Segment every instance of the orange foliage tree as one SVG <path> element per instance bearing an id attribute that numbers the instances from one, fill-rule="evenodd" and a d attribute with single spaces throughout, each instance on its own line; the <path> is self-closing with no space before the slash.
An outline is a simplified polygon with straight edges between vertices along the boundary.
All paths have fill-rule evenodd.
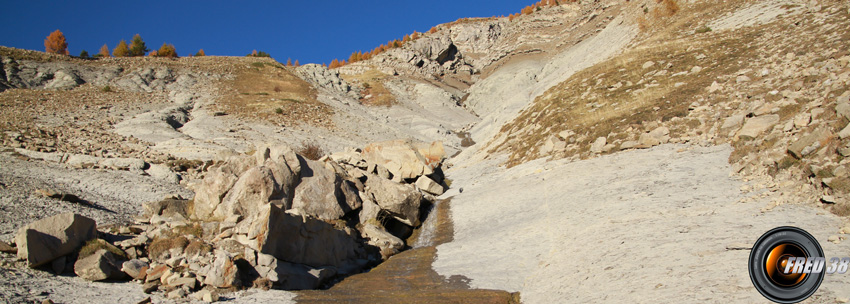
<path id="1" fill-rule="evenodd" d="M 105 43 L 100 49 L 99 53 L 96 55 L 99 55 L 99 57 L 111 57 L 108 47 Z"/>
<path id="2" fill-rule="evenodd" d="M 48 35 L 44 42 L 45 52 L 49 53 L 69 55 L 69 52 L 67 49 L 68 44 L 67 43 L 64 34 L 58 29 Z"/>
<path id="3" fill-rule="evenodd" d="M 200 49 L 194 56 L 198 57 L 201 56 L 206 56 L 204 50 L 202 49 Z"/>
<path id="4" fill-rule="evenodd" d="M 163 57 L 174 58 L 178 57 L 178 55 L 176 51 L 176 49 L 173 44 L 162 43 L 164 44 L 156 51 L 156 55 L 154 56 Z"/>
<path id="5" fill-rule="evenodd" d="M 127 44 L 125 40 L 122 39 L 117 46 L 113 49 L 113 53 L 112 53 L 114 57 L 127 57 L 129 54 L 129 49 Z"/>

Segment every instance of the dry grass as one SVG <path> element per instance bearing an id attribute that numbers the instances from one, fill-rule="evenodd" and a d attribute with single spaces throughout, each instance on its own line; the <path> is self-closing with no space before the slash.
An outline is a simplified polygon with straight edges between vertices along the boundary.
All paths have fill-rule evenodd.
<path id="1" fill-rule="evenodd" d="M 324 152 L 322 148 L 316 144 L 311 142 L 302 142 L 302 147 L 296 152 L 303 157 L 312 160 L 318 160 L 324 156 Z"/>
<path id="2" fill-rule="evenodd" d="M 758 31 L 742 31 L 732 35 L 710 32 L 694 35 L 694 26 L 707 15 L 717 14 L 711 6 L 689 6 L 687 10 L 681 10 L 671 2 L 659 1 L 659 17 L 676 11 L 676 18 L 668 18 L 654 24 L 653 32 L 644 37 L 642 43 L 618 56 L 581 71 L 544 93 L 513 121 L 502 128 L 503 137 L 491 143 L 492 151 L 509 151 L 511 155 L 507 165 L 512 166 L 541 156 L 537 150 L 546 139 L 564 130 L 571 130 L 577 133 L 575 146 L 569 147 L 563 156 L 577 155 L 588 157 L 590 143 L 598 137 L 607 137 L 609 143 L 617 144 L 632 139 L 636 131 L 626 131 L 630 128 L 640 131 L 653 125 L 647 122 L 668 122 L 676 118 L 676 123 L 665 123 L 672 130 L 687 131 L 701 124 L 698 120 L 688 119 L 690 105 L 694 102 L 706 105 L 725 101 L 707 97 L 705 89 L 720 76 L 734 73 L 748 66 L 749 58 L 759 52 L 751 42 L 759 36 Z M 650 61 L 656 64 L 644 69 L 643 64 Z M 690 72 L 694 66 L 699 66 L 702 71 Z"/>
<path id="3" fill-rule="evenodd" d="M 197 239 L 190 242 L 186 247 L 184 251 L 185 255 L 189 257 L 197 255 L 204 255 L 213 251 L 213 247 L 202 240 Z"/>
<path id="4" fill-rule="evenodd" d="M 126 253 L 120 249 L 110 244 L 104 240 L 100 239 L 94 239 L 89 241 L 80 249 L 78 259 L 81 259 L 89 256 L 95 253 L 99 250 L 104 249 L 111 253 L 116 257 L 122 259 L 127 259 Z"/>
<path id="5" fill-rule="evenodd" d="M 343 75 L 344 79 L 349 82 L 359 84 L 363 87 L 361 94 L 362 98 L 360 100 L 361 104 L 373 106 L 390 106 L 396 103 L 395 96 L 384 86 L 383 82 L 391 76 L 375 69 L 371 69 L 361 74 L 355 75 Z"/>
<path id="6" fill-rule="evenodd" d="M 150 258 L 156 259 L 160 258 L 164 254 L 175 248 L 185 249 L 189 245 L 189 241 L 186 237 L 181 235 L 176 237 L 164 237 L 155 239 L 148 247 L 148 254 Z"/>
<path id="7" fill-rule="evenodd" d="M 242 65 L 235 73 L 237 78 L 233 81 L 226 81 L 222 84 L 226 93 L 216 103 L 216 110 L 236 115 L 243 119 L 268 121 L 273 123 L 282 124 L 308 123 L 308 124 L 328 127 L 332 126 L 332 122 L 326 118 L 333 113 L 329 107 L 317 100 L 317 92 L 311 85 L 292 73 L 291 69 L 269 59 L 256 58 L 256 62 L 246 65 Z"/>
<path id="8" fill-rule="evenodd" d="M 630 127 L 640 128 L 644 122 L 668 121 L 675 117 L 687 117 L 691 103 L 719 75 L 737 70 L 739 66 L 729 62 L 736 62 L 749 51 L 741 39 L 719 39 L 713 37 L 687 42 L 673 41 L 651 47 L 631 50 L 618 57 L 582 71 L 546 92 L 515 120 L 503 127 L 502 131 L 510 135 L 497 149 L 511 148 L 512 154 L 508 165 L 514 165 L 536 157 L 536 150 L 547 138 L 567 129 L 572 130 L 580 135 L 578 154 L 586 153 L 591 142 L 598 137 L 609 137 L 609 142 L 616 138 L 625 139 L 625 135 L 620 133 Z M 716 48 L 726 48 L 727 44 L 741 47 L 728 48 L 726 52 L 711 52 Z M 699 66 L 704 69 L 698 73 L 689 73 L 693 66 Z M 648 61 L 656 62 L 654 66 L 645 69 L 641 66 Z M 669 75 L 681 72 L 688 72 L 674 78 Z M 706 60 L 696 59 L 702 55 L 709 56 Z M 689 124 L 696 123 L 689 120 L 684 121 Z"/>
<path id="9" fill-rule="evenodd" d="M 850 216 L 850 203 L 844 202 L 840 203 L 836 203 L 831 209 L 831 212 L 839 216 L 845 217 Z"/>

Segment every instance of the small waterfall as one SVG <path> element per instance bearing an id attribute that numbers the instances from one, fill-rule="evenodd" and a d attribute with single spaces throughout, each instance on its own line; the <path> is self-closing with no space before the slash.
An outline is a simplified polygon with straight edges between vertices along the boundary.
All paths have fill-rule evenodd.
<path id="1" fill-rule="evenodd" d="M 428 216 L 419 229 L 419 235 L 413 243 L 411 247 L 414 248 L 426 247 L 435 245 L 434 240 L 437 235 L 437 229 L 439 220 L 438 217 L 438 206 L 443 200 L 437 200 L 430 208 L 428 212 Z"/>

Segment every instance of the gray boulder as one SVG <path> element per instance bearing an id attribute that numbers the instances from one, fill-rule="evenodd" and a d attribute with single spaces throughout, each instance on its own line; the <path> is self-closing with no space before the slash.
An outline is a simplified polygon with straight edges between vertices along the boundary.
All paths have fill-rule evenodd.
<path id="1" fill-rule="evenodd" d="M 122 264 L 121 270 L 132 278 L 141 280 L 145 279 L 146 272 L 150 265 L 146 262 L 136 259 L 131 260 L 127 261 Z"/>
<path id="2" fill-rule="evenodd" d="M 780 118 L 779 115 L 767 115 L 755 117 L 751 118 L 746 121 L 741 129 L 737 132 L 737 137 L 741 139 L 752 139 L 756 138 L 764 132 L 770 129 L 779 122 Z"/>
<path id="3" fill-rule="evenodd" d="M 97 233 L 95 221 L 82 215 L 71 213 L 65 213 L 40 220 L 29 224 L 19 229 L 15 239 L 18 248 L 17 255 L 19 259 L 25 259 L 30 267 L 36 267 L 49 262 L 58 257 L 69 254 L 78 249 L 87 241 L 95 238 Z"/>
<path id="4" fill-rule="evenodd" d="M 276 197 L 278 186 L 275 181 L 271 169 L 264 166 L 260 166 L 249 169 L 242 174 L 234 185 L 227 194 L 220 205 L 215 209 L 214 214 L 215 218 L 225 218 L 235 215 L 242 215 L 246 217 L 257 213 L 260 207 L 266 204 Z"/>
<path id="5" fill-rule="evenodd" d="M 291 209 L 299 209 L 299 213 L 314 216 L 322 219 L 331 220 L 340 218 L 351 211 L 359 208 L 361 203 L 356 190 L 354 190 L 349 182 L 342 179 L 340 175 L 335 173 L 333 169 L 326 166 L 321 162 L 304 159 L 302 165 L 302 182 L 295 190 L 295 195 Z"/>
<path id="6" fill-rule="evenodd" d="M 254 242 L 259 252 L 273 256 L 280 260 L 292 263 L 305 264 L 314 267 L 334 266 L 338 268 L 358 256 L 359 247 L 354 238 L 349 232 L 335 229 L 333 225 L 320 220 L 297 215 L 289 214 L 275 205 L 266 205 L 258 218 L 253 224 L 251 235 L 256 235 Z"/>
<path id="7" fill-rule="evenodd" d="M 404 248 L 404 241 L 388 232 L 384 228 L 371 224 L 365 224 L 362 229 L 362 237 L 369 239 L 368 244 L 381 248 L 383 250 L 389 249 L 397 252 Z"/>
<path id="8" fill-rule="evenodd" d="M 100 249 L 90 256 L 80 259 L 74 264 L 74 272 L 82 278 L 91 281 L 99 281 L 109 279 L 120 279 L 124 277 L 124 273 L 119 268 L 119 263 L 112 253 L 111 253 L 105 249 Z"/>
<path id="9" fill-rule="evenodd" d="M 589 150 L 593 153 L 600 153 L 603 151 L 603 147 L 607 144 L 607 138 L 605 137 L 598 137 L 591 145 Z"/>
<path id="10" fill-rule="evenodd" d="M 209 271 L 207 272 L 204 280 L 204 284 L 220 288 L 238 287 L 241 284 L 238 266 L 235 265 L 233 256 L 227 252 L 222 250 L 216 250 L 215 255 L 215 259 L 210 267 Z"/>
<path id="11" fill-rule="evenodd" d="M 53 79 L 46 84 L 45 85 L 45 89 L 67 90 L 75 87 L 85 82 L 81 79 L 72 71 L 58 70 L 53 75 Z"/>
<path id="12" fill-rule="evenodd" d="M 417 179 L 415 185 L 421 190 L 434 195 L 439 195 L 443 194 L 445 190 L 444 190 L 443 186 L 439 184 L 430 178 L 426 176 L 422 176 Z"/>
<path id="13" fill-rule="evenodd" d="M 394 217 L 400 221 L 410 226 L 415 227 L 420 225 L 419 214 L 420 205 L 422 198 L 422 194 L 409 185 L 401 184 L 372 175 L 367 179 L 366 186 L 366 190 L 374 199 L 380 208 L 388 212 Z"/>
<path id="14" fill-rule="evenodd" d="M 362 153 L 363 157 L 368 163 L 373 164 L 380 165 L 388 169 L 393 176 L 405 179 L 410 179 L 417 178 L 418 176 L 431 174 L 436 167 L 438 167 L 446 155 L 442 143 L 438 141 L 431 143 L 418 143 L 402 140 L 373 143 L 365 147 Z"/>

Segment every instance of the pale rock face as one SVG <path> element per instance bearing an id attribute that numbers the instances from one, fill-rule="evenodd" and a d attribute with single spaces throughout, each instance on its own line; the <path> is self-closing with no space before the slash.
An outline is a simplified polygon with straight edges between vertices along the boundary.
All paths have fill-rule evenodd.
<path id="1" fill-rule="evenodd" d="M 424 143 L 413 143 L 402 140 L 390 141 L 370 144 L 364 148 L 362 153 L 363 157 L 367 162 L 383 166 L 395 177 L 399 177 L 402 179 L 410 179 L 417 178 L 418 176 L 431 174 L 436 167 L 445 157 L 445 151 L 441 142 L 434 142 L 430 144 Z"/>
<path id="2" fill-rule="evenodd" d="M 292 206 L 293 209 L 299 210 L 299 213 L 318 217 L 322 219 L 331 220 L 337 219 L 354 210 L 360 207 L 360 200 L 355 190 L 351 189 L 350 183 L 344 180 L 332 170 L 328 168 L 321 162 L 303 159 L 302 182 L 295 190 L 295 197 Z"/>
<path id="3" fill-rule="evenodd" d="M 417 180 L 415 184 L 421 190 L 434 195 L 441 195 L 445 191 L 442 185 L 439 184 L 430 178 L 426 176 L 420 176 Z"/>
<path id="4" fill-rule="evenodd" d="M 422 194 L 409 185 L 400 184 L 374 176 L 370 176 L 367 180 L 366 185 L 367 191 L 374 199 L 380 208 L 388 212 L 401 222 L 413 227 L 419 226 L 420 222 L 419 215 L 419 208 L 422 198 Z"/>
<path id="5" fill-rule="evenodd" d="M 36 267 L 47 263 L 58 257 L 69 254 L 78 249 L 87 241 L 95 238 L 97 234 L 95 221 L 82 215 L 70 213 L 65 213 L 40 220 L 29 224 L 19 229 L 15 239 L 18 249 L 17 255 L 19 259 L 25 259 L 30 267 Z"/>
<path id="6" fill-rule="evenodd" d="M 337 267 L 343 266 L 358 255 L 359 248 L 352 237 L 344 231 L 338 230 L 332 225 L 320 220 L 289 214 L 277 206 L 266 204 L 251 229 L 257 232 L 252 244 L 261 253 L 273 256 L 279 260 L 316 267 L 332 266 Z"/>
<path id="7" fill-rule="evenodd" d="M 258 212 L 258 209 L 269 202 L 276 194 L 276 185 L 271 171 L 268 167 L 259 166 L 248 170 L 242 174 L 214 212 L 214 216 L 218 218 L 226 218 L 232 215 L 240 214 L 247 217 Z"/>
<path id="8" fill-rule="evenodd" d="M 362 236 L 369 239 L 369 244 L 376 246 L 382 249 L 392 249 L 398 251 L 404 248 L 404 243 L 402 240 L 386 231 L 384 228 L 371 224 L 365 224 L 362 231 Z"/>
<path id="9" fill-rule="evenodd" d="M 215 254 L 215 259 L 210 270 L 206 275 L 204 282 L 205 284 L 221 288 L 229 288 L 238 285 L 240 281 L 239 276 L 239 270 L 235 264 L 232 256 L 225 251 L 217 250 Z"/>
<path id="10" fill-rule="evenodd" d="M 599 137 L 591 144 L 590 151 L 593 153 L 600 153 L 603 151 L 603 147 L 607 144 L 607 139 L 604 137 Z"/>
<path id="11" fill-rule="evenodd" d="M 774 114 L 772 115 L 766 115 L 755 117 L 749 119 L 745 122 L 743 127 L 738 131 L 737 136 L 742 139 L 753 139 L 757 137 L 763 133 L 763 132 L 767 131 L 779 122 L 780 116 Z"/>
<path id="12" fill-rule="evenodd" d="M 101 249 L 89 256 L 78 260 L 74 265 L 74 271 L 76 274 L 84 279 L 91 281 L 99 281 L 109 279 L 121 279 L 125 274 L 118 267 L 119 263 L 114 256 L 108 251 L 104 249 Z"/>

